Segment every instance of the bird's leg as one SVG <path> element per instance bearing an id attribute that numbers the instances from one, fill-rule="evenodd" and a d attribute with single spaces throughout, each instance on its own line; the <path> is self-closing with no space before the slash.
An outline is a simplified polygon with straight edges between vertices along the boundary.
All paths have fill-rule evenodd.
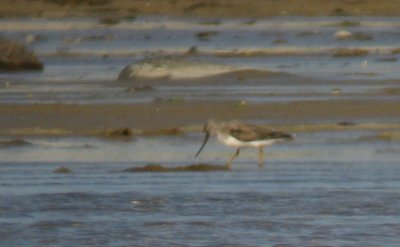
<path id="1" fill-rule="evenodd" d="M 229 169 L 231 168 L 233 160 L 238 156 L 240 152 L 240 148 L 238 148 L 234 155 L 230 158 L 226 165 Z"/>
<path id="2" fill-rule="evenodd" d="M 264 152 L 263 147 L 259 147 L 259 166 L 261 169 L 264 165 L 265 161 L 264 156 Z"/>

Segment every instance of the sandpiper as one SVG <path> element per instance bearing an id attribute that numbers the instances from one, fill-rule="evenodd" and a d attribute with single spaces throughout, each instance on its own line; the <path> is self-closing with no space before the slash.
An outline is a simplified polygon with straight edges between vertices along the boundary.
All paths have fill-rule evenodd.
<path id="1" fill-rule="evenodd" d="M 203 132 L 205 132 L 205 138 L 199 150 L 194 157 L 198 156 L 204 147 L 208 140 L 210 135 L 216 135 L 219 141 L 228 146 L 236 147 L 237 149 L 233 156 L 227 161 L 226 167 L 231 168 L 233 160 L 238 156 L 242 147 L 255 147 L 259 149 L 259 167 L 264 166 L 264 147 L 274 143 L 293 139 L 292 134 L 271 130 L 262 126 L 252 125 L 232 121 L 230 122 L 217 122 L 210 120 L 204 127 Z"/>

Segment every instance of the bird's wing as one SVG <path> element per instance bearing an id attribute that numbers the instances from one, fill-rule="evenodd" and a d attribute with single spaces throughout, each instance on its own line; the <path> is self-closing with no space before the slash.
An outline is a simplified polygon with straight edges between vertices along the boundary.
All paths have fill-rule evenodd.
<path id="1" fill-rule="evenodd" d="M 248 142 L 258 140 L 282 139 L 291 139 L 292 137 L 290 134 L 282 132 L 271 130 L 260 126 L 248 125 L 243 125 L 232 128 L 231 128 L 229 132 L 232 136 L 239 140 L 244 142 Z"/>

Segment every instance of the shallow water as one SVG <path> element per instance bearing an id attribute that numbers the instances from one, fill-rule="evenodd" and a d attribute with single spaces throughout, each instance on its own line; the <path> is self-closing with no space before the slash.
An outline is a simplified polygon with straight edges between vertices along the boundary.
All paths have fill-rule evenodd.
<path id="1" fill-rule="evenodd" d="M 261 169 L 257 167 L 256 150 L 244 149 L 230 171 L 204 172 L 137 173 L 122 172 L 125 168 L 135 167 L 150 163 L 159 163 L 169 167 L 204 162 L 222 165 L 233 152 L 212 139 L 198 159 L 192 157 L 199 147 L 202 136 L 196 133 L 173 137 L 138 138 L 127 141 L 120 141 L 95 138 L 27 138 L 28 146 L 1 148 L 0 177 L 0 241 L 3 246 L 67 246 L 71 245 L 90 246 L 147 246 L 151 245 L 164 246 L 272 246 L 276 245 L 291 246 L 305 245 L 330 246 L 397 246 L 400 232 L 400 207 L 399 203 L 400 179 L 399 154 L 396 142 L 367 138 L 375 135 L 374 131 L 351 131 L 339 133 L 331 132 L 297 133 L 295 140 L 266 148 L 267 164 Z M 62 166 L 69 168 L 72 173 L 60 174 L 52 172 Z"/>
<path id="2" fill-rule="evenodd" d="M 44 72 L 4 73 L 0 74 L 0 103 L 123 103 L 150 102 L 157 98 L 181 97 L 188 100 L 208 97 L 212 99 L 235 99 L 258 102 L 332 99 L 331 91 L 343 87 L 343 82 L 352 81 L 348 83 L 372 81 L 378 92 L 390 86 L 387 81 L 399 80 L 398 64 L 399 54 L 392 52 L 398 48 L 400 19 L 396 17 L 346 17 L 302 18 L 285 17 L 254 20 L 242 19 L 237 20 L 227 19 L 218 20 L 170 18 L 164 17 L 141 17 L 134 20 L 123 20 L 115 25 L 102 25 L 95 19 L 0 19 L 1 35 L 24 43 L 38 54 L 45 64 Z M 199 53 L 188 56 L 188 60 L 241 66 L 287 73 L 295 76 L 280 79 L 281 83 L 291 83 L 298 95 L 288 94 L 279 90 L 273 92 L 259 84 L 248 87 L 238 87 L 252 83 L 247 81 L 239 85 L 231 85 L 232 94 L 219 90 L 213 90 L 214 96 L 205 88 L 201 90 L 185 85 L 188 92 L 200 92 L 192 94 L 173 87 L 148 94 L 132 93 L 126 85 L 120 85 L 115 81 L 124 67 L 143 58 L 164 55 L 182 55 L 192 47 L 196 47 Z M 334 57 L 334 53 L 337 48 L 366 49 L 370 54 L 366 56 L 346 57 Z M 348 92 L 346 88 L 342 89 L 344 98 L 353 97 L 371 97 L 368 93 L 368 89 L 362 84 Z M 335 33 L 344 30 L 353 33 L 361 33 L 361 38 L 342 40 L 335 39 Z M 319 81 L 310 89 L 301 85 L 310 80 Z M 212 32 L 205 38 L 198 37 L 199 32 Z M 392 100 L 393 96 L 386 96 L 382 99 Z M 398 89 L 398 83 L 391 83 Z M 275 79 L 265 78 L 265 82 Z M 206 75 L 207 71 L 199 67 Z M 261 91 L 261 95 L 253 94 Z M 356 95 L 348 94 L 355 91 Z M 376 94 L 372 97 L 382 97 Z"/>

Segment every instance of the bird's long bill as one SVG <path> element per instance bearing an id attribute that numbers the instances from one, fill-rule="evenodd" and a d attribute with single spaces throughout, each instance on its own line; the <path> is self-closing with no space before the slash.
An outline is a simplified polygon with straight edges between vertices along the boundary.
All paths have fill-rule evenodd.
<path id="1" fill-rule="evenodd" d="M 205 138 L 200 148 L 196 154 L 195 157 L 197 157 L 199 155 L 206 144 L 209 138 L 209 134 L 207 131 L 205 134 Z"/>

